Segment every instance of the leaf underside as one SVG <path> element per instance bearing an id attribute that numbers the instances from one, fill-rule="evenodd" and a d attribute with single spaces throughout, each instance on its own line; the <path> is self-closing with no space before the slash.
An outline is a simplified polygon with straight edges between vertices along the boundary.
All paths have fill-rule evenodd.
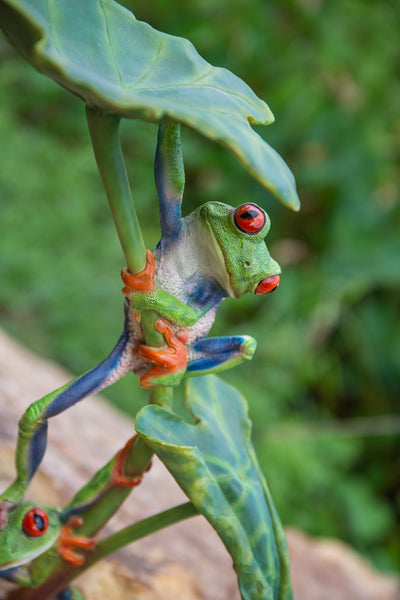
<path id="1" fill-rule="evenodd" d="M 212 66 L 203 59 L 188 40 L 157 31 L 147 24 L 136 19 L 132 13 L 112 0 L 0 0 L 0 24 L 12 44 L 22 55 L 38 69 L 84 100 L 89 106 L 105 113 L 157 122 L 166 117 L 191 127 L 230 150 L 244 165 L 251 175 L 286 205 L 298 211 L 300 205 L 292 173 L 283 160 L 252 128 L 251 124 L 270 124 L 274 118 L 268 106 L 239 78 L 226 69 Z"/>
<path id="2" fill-rule="evenodd" d="M 232 557 L 243 600 L 288 600 L 292 598 L 286 540 L 265 480 L 260 470 L 250 439 L 251 424 L 247 416 L 247 404 L 239 392 L 216 376 L 212 375 L 189 380 L 186 390 L 186 401 L 194 420 L 193 424 L 188 423 L 176 415 L 158 406 L 150 405 L 143 408 L 136 417 L 136 430 L 164 463 L 197 509 L 204 515 L 216 530 Z"/>

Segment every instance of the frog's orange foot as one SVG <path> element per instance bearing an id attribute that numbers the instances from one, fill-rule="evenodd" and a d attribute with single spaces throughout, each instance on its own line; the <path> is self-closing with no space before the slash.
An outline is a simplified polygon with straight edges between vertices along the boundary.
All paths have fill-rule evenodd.
<path id="1" fill-rule="evenodd" d="M 176 341 L 177 340 L 184 344 L 188 341 L 188 333 L 185 331 L 179 331 L 174 338 L 174 332 L 170 324 L 166 321 L 162 319 L 158 319 L 156 323 L 155 322 L 155 327 L 158 332 L 163 334 L 168 345 L 169 346 L 173 346 Z"/>
<path id="2" fill-rule="evenodd" d="M 122 269 L 121 274 L 122 279 L 125 286 L 122 290 L 123 294 L 128 297 L 135 292 L 149 292 L 153 290 L 154 284 L 155 263 L 154 258 L 150 250 L 147 250 L 146 255 L 146 266 L 142 271 L 136 274 L 130 274 L 126 268 Z"/>
<path id="3" fill-rule="evenodd" d="M 124 474 L 124 466 L 128 452 L 132 443 L 133 443 L 137 436 L 137 434 L 130 439 L 118 454 L 115 461 L 112 471 L 111 478 L 111 484 L 120 486 L 125 487 L 134 487 L 140 484 L 142 480 L 142 476 L 140 475 L 131 478 L 127 478 Z"/>
<path id="4" fill-rule="evenodd" d="M 160 319 L 155 323 L 156 330 L 164 335 L 168 347 L 154 347 L 143 345 L 138 345 L 135 349 L 135 354 L 140 357 L 146 359 L 154 365 L 147 373 L 140 378 L 140 385 L 145 388 L 158 384 L 163 377 L 168 378 L 168 376 L 174 373 L 184 373 L 187 365 L 187 351 L 185 345 L 188 338 L 188 333 L 184 331 L 178 332 L 175 336 L 171 326 L 164 319 Z"/>
<path id="5" fill-rule="evenodd" d="M 62 558 L 74 566 L 80 566 L 85 563 L 85 558 L 73 550 L 73 548 L 77 548 L 90 549 L 94 547 L 95 541 L 83 537 L 75 536 L 71 533 L 71 529 L 82 525 L 83 521 L 81 517 L 75 517 L 70 519 L 67 525 L 62 528 L 59 539 L 57 551 Z"/>

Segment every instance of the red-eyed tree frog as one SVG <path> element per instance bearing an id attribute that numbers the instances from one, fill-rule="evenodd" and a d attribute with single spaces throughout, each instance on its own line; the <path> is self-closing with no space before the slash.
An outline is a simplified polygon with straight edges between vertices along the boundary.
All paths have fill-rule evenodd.
<path id="1" fill-rule="evenodd" d="M 206 338 L 222 300 L 227 297 L 239 298 L 248 292 L 263 295 L 278 287 L 281 268 L 271 257 L 264 241 L 270 227 L 270 219 L 263 209 L 252 203 L 245 203 L 237 208 L 218 202 L 205 203 L 186 217 L 180 217 L 184 182 L 183 165 L 176 124 L 160 125 L 155 162 L 155 177 L 160 209 L 161 239 L 153 253 L 147 251 L 147 263 L 144 271 L 133 275 L 124 270 L 121 275 L 125 285 L 123 292 L 126 297 L 124 331 L 112 352 L 104 361 L 90 371 L 34 403 L 29 407 L 20 420 L 16 456 L 17 478 L 0 497 L 0 501 L 20 501 L 29 482 L 41 461 L 45 450 L 48 419 L 59 414 L 85 397 L 106 387 L 131 371 L 139 375 L 142 387 L 177 385 L 184 376 L 193 376 L 227 369 L 253 356 L 257 342 L 247 335 Z M 145 344 L 140 321 L 144 311 L 150 310 L 160 315 L 154 326 L 164 337 L 167 346 L 161 348 L 150 347 Z"/>
<path id="2" fill-rule="evenodd" d="M 271 257 L 264 241 L 270 227 L 270 219 L 263 209 L 252 203 L 245 203 L 237 208 L 218 202 L 205 203 L 187 217 L 181 218 L 181 209 L 184 178 L 183 165 L 176 125 L 160 125 L 155 163 L 155 178 L 159 200 L 162 237 L 153 254 L 147 252 L 147 265 L 142 273 L 131 275 L 124 269 L 122 276 L 125 286 L 123 291 L 129 300 L 130 329 L 136 344 L 134 354 L 154 364 L 149 371 L 148 364 L 138 362 L 133 370 L 141 375 L 140 383 L 144 387 L 155 385 L 173 385 L 179 382 L 183 375 L 192 376 L 224 370 L 252 357 L 256 346 L 255 340 L 248 336 L 206 338 L 222 300 L 227 297 L 239 298 L 246 293 L 265 294 L 276 288 L 280 278 L 280 267 Z M 165 351 L 151 348 L 136 342 L 140 336 L 140 314 L 146 310 L 153 310 L 161 316 L 155 327 L 163 333 L 168 347 Z M 173 357 L 178 358 L 173 365 Z"/>

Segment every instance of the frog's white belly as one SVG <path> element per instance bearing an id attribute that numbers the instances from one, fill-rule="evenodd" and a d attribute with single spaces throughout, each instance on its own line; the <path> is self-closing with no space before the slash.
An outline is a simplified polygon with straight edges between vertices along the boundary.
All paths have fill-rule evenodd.
<path id="1" fill-rule="evenodd" d="M 216 304 L 192 326 L 184 329 L 188 334 L 188 343 L 191 344 L 196 340 L 207 335 L 211 328 L 214 321 L 218 306 Z M 179 327 L 176 328 L 179 329 Z"/>
<path id="2" fill-rule="evenodd" d="M 156 262 L 156 268 L 154 280 L 155 286 L 169 293 L 182 302 L 186 304 L 187 294 L 187 283 L 188 279 L 193 277 L 193 265 L 191 266 L 189 261 L 185 260 L 179 261 L 179 258 L 175 254 L 174 261 L 163 260 L 162 263 Z M 217 310 L 219 305 L 217 303 L 207 312 L 193 325 L 184 329 L 188 334 L 188 343 L 191 344 L 196 340 L 206 335 L 214 322 Z M 182 329 L 182 327 L 172 325 L 175 331 Z"/>

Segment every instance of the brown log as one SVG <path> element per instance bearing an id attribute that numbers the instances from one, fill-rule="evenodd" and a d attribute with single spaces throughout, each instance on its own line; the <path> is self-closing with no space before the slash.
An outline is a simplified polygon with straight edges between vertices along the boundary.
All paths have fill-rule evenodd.
<path id="1" fill-rule="evenodd" d="M 112 558 L 93 567 L 76 582 L 88 600 L 239 600 L 236 577 L 231 566 L 231 560 L 219 538 L 203 517 L 199 516 L 152 535 L 116 553 Z M 63 506 L 88 478 L 112 456 L 133 433 L 132 422 L 97 396 L 85 400 L 50 422 L 47 453 L 41 467 L 31 484 L 28 496 L 40 503 Z M 400 582 L 395 578 L 377 573 L 349 547 L 335 540 L 314 540 L 297 531 L 287 530 L 290 552 L 295 600 L 400 600 Z M 4 489 L 14 476 L 13 455 L 19 418 L 30 403 L 68 381 L 71 377 L 55 364 L 37 357 L 0 332 L 0 490 Z M 142 483 L 131 495 L 106 529 L 107 534 L 140 519 L 185 501 L 185 496 L 161 463 L 155 460 L 153 467 Z M 4 599 L 12 584 L 0 583 L 0 598 Z"/>

